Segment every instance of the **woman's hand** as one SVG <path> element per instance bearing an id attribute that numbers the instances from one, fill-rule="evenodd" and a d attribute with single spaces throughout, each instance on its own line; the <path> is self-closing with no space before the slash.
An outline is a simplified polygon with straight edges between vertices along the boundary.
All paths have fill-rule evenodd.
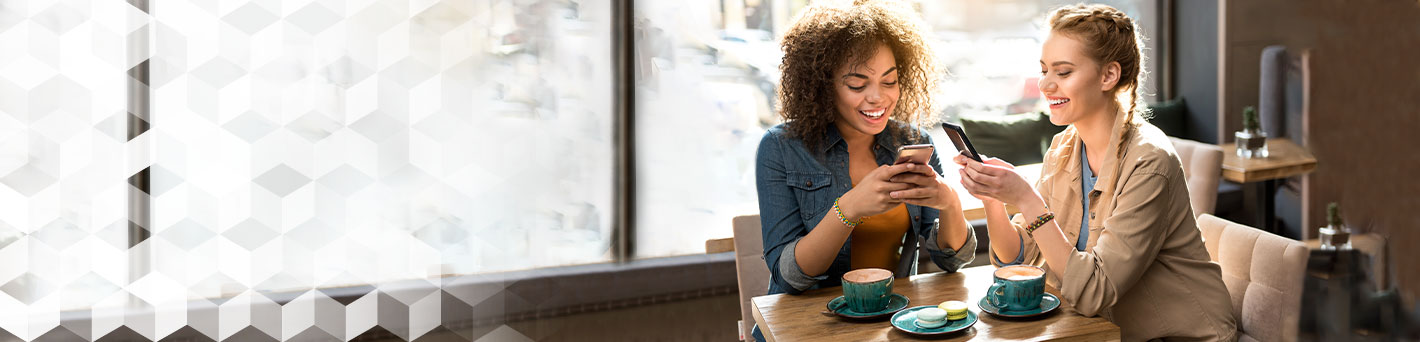
<path id="1" fill-rule="evenodd" d="M 1002 202 L 992 197 L 984 196 L 980 194 L 968 191 L 968 193 L 978 200 L 982 201 L 985 207 L 988 208 L 997 207 L 1003 205 Z M 966 163 L 974 160 L 964 155 L 958 155 L 951 160 L 961 166 L 960 171 L 964 171 L 967 166 Z M 967 180 L 964 173 L 961 177 L 961 181 L 964 185 Z M 989 158 L 985 159 L 989 162 L 997 158 Z M 1009 163 L 1005 163 L 1007 167 L 1014 169 Z"/>
<path id="2" fill-rule="evenodd" d="M 890 197 L 890 193 L 911 188 L 912 184 L 890 182 L 891 178 L 911 169 L 913 164 L 898 164 L 896 165 L 881 165 L 862 178 L 857 185 L 839 199 L 839 206 L 845 216 L 850 220 L 857 220 L 865 217 L 884 213 L 899 205 L 904 201 Z"/>
<path id="3" fill-rule="evenodd" d="M 919 164 L 906 164 L 912 166 L 908 170 L 890 178 L 891 182 L 911 185 L 911 188 L 890 193 L 891 197 L 909 204 L 928 207 L 940 210 L 947 210 L 960 206 L 960 202 L 954 190 L 940 179 L 935 171 L 931 166 Z"/>
<path id="4" fill-rule="evenodd" d="M 1033 197 L 1038 198 L 1034 188 L 1021 176 L 1013 171 L 1014 166 L 997 158 L 987 158 L 984 164 L 960 155 L 955 157 L 954 161 L 963 166 L 961 170 L 961 182 L 965 189 L 971 194 L 988 203 L 994 201 L 1013 204 L 1018 204 L 1028 201 Z"/>

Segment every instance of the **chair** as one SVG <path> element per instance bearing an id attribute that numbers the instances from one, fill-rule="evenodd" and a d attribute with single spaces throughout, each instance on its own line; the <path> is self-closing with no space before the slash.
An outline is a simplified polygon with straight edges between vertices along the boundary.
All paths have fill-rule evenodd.
<path id="1" fill-rule="evenodd" d="M 1386 239 L 1382 235 L 1374 233 L 1364 233 L 1360 234 L 1351 234 L 1350 241 L 1353 249 L 1359 250 L 1370 258 L 1370 279 L 1375 286 L 1379 289 L 1385 289 L 1390 285 L 1388 276 L 1389 272 L 1388 255 L 1386 248 Z"/>
<path id="2" fill-rule="evenodd" d="M 771 275 L 763 256 L 763 248 L 760 215 L 746 215 L 733 218 L 733 232 L 734 236 L 735 260 L 742 317 L 741 326 L 741 336 L 748 337 L 755 322 L 751 311 L 753 307 L 750 301 L 753 297 L 766 295 Z"/>
<path id="3" fill-rule="evenodd" d="M 1182 164 L 1192 207 L 1196 216 L 1204 214 L 1213 214 L 1217 200 L 1223 156 L 1223 149 L 1219 146 L 1188 140 L 1170 137 Z"/>
<path id="4" fill-rule="evenodd" d="M 1285 45 L 1266 46 L 1261 53 L 1261 72 L 1259 82 L 1258 112 L 1262 128 L 1270 138 L 1287 138 L 1302 147 L 1307 147 L 1308 135 L 1310 73 L 1309 68 L 1310 52 L 1306 50 L 1289 50 Z M 1282 222 L 1278 229 L 1295 238 L 1315 238 L 1308 234 L 1315 225 L 1303 214 L 1311 205 L 1310 187 L 1309 180 L 1303 176 L 1295 176 L 1281 181 L 1276 193 L 1263 196 L 1275 196 L 1275 209 L 1278 217 Z"/>
<path id="5" fill-rule="evenodd" d="M 1221 266 L 1223 279 L 1232 298 L 1234 313 L 1238 319 L 1239 339 L 1243 341 L 1293 341 L 1298 339 L 1301 298 L 1309 250 L 1303 243 L 1225 220 L 1209 214 L 1203 214 L 1198 217 L 1198 224 L 1204 238 L 1206 248 L 1212 260 Z"/>

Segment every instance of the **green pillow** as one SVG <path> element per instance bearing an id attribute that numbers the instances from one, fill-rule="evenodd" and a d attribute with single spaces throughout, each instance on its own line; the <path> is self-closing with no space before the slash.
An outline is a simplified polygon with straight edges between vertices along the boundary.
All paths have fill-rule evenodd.
<path id="1" fill-rule="evenodd" d="M 1152 118 L 1148 121 L 1168 135 L 1175 137 L 1186 137 L 1186 119 L 1187 111 L 1186 104 L 1183 98 L 1175 98 L 1175 99 L 1163 102 L 1150 104 L 1149 107 L 1152 113 Z"/>
<path id="2" fill-rule="evenodd" d="M 961 118 L 962 125 L 973 145 L 979 152 L 988 156 L 1002 159 L 1015 165 L 1041 163 L 1044 153 L 1049 147 L 1052 137 L 1065 128 L 1051 124 L 1046 113 L 1034 112 L 1017 114 L 982 116 L 965 116 Z"/>
<path id="3" fill-rule="evenodd" d="M 965 116 L 961 117 L 961 124 L 979 153 L 1002 159 L 1017 165 L 1040 163 L 1051 142 L 1053 136 L 1063 130 L 1064 126 L 1056 126 L 1049 121 L 1049 116 L 1043 112 L 1000 115 Z M 1187 108 L 1183 98 L 1177 98 L 1172 100 L 1148 105 L 1153 116 L 1148 121 L 1170 136 L 1184 137 L 1186 132 L 1186 122 Z"/>

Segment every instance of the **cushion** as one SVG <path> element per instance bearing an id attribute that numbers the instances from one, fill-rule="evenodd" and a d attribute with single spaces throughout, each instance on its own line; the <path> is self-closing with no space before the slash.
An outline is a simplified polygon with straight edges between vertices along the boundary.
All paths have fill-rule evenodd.
<path id="1" fill-rule="evenodd" d="M 1016 165 L 1040 163 L 1054 135 L 1062 131 L 1065 127 L 1052 124 L 1046 112 L 1031 112 L 1005 115 L 965 115 L 961 117 L 961 123 L 973 145 L 980 153 L 1005 160 Z M 1187 109 L 1182 97 L 1171 100 L 1149 105 L 1152 115 L 1149 122 L 1170 136 L 1185 137 Z"/>
<path id="2" fill-rule="evenodd" d="M 1190 199 L 1191 205 L 1195 215 L 1206 213 L 1210 214 L 1214 213 L 1221 173 L 1221 168 L 1224 152 L 1220 146 L 1172 137 L 1170 139 L 1182 164 Z"/>
<path id="3" fill-rule="evenodd" d="M 997 116 L 965 116 L 961 118 L 962 125 L 974 147 L 981 153 L 987 156 L 999 158 L 1015 165 L 1033 164 L 1042 162 L 1044 153 L 1049 147 L 1052 137 L 1065 128 L 1051 124 L 1046 113 L 1032 112 Z"/>
<path id="4" fill-rule="evenodd" d="M 1186 122 L 1187 110 L 1185 102 L 1183 98 L 1175 98 L 1175 99 L 1163 102 L 1149 104 L 1148 106 L 1151 111 L 1152 115 L 1149 122 L 1163 131 L 1166 135 L 1176 137 L 1186 137 Z"/>

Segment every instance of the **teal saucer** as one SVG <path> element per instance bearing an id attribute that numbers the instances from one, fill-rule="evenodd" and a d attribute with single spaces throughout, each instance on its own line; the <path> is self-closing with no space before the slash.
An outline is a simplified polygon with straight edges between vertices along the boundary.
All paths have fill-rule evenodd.
<path id="1" fill-rule="evenodd" d="M 935 306 L 928 305 L 914 307 L 900 311 L 893 316 L 891 320 L 893 327 L 906 333 L 917 335 L 938 335 L 952 333 L 964 330 L 974 325 L 977 321 L 977 314 L 967 309 L 967 317 L 960 320 L 951 320 L 941 327 L 933 328 L 925 328 L 921 327 L 916 324 L 917 317 L 916 312 L 922 309 L 937 307 Z"/>
<path id="2" fill-rule="evenodd" d="M 862 313 L 856 312 L 848 308 L 846 300 L 843 296 L 839 296 L 828 302 L 827 307 L 829 311 L 841 317 L 857 319 L 866 319 L 883 317 L 897 312 L 907 307 L 909 300 L 904 296 L 895 293 L 890 296 L 888 306 L 884 309 L 876 312 Z"/>
<path id="3" fill-rule="evenodd" d="M 983 311 L 997 316 L 1018 318 L 1023 317 L 1030 317 L 1040 315 L 1054 310 L 1059 307 L 1060 301 L 1057 297 L 1049 293 L 1044 293 L 1041 302 L 1040 307 L 1035 309 L 1030 310 L 1018 311 L 1004 310 L 989 303 L 988 299 L 984 297 L 979 301 L 979 308 Z"/>

